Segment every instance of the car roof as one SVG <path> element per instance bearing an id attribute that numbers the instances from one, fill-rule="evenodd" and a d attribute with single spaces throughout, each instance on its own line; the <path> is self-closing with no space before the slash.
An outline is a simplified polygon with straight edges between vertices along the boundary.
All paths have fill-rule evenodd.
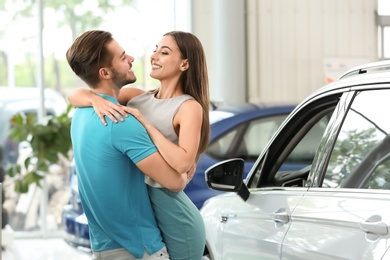
<path id="1" fill-rule="evenodd" d="M 40 89 L 36 87 L 10 87 L 0 86 L 0 101 L 3 102 L 12 102 L 16 100 L 37 99 L 40 97 Z M 45 88 L 44 91 L 45 98 L 53 98 L 58 97 L 59 93 L 53 89 Z"/>
<path id="2" fill-rule="evenodd" d="M 378 88 L 382 85 L 390 83 L 390 60 L 385 60 L 355 67 L 345 73 L 337 80 L 322 87 L 315 91 L 303 100 L 300 104 L 306 103 L 306 101 L 329 92 L 333 92 L 342 91 L 346 88 L 350 88 L 355 86 L 370 85 L 375 85 L 376 88 Z M 298 109 L 300 105 L 297 106 Z"/>
<path id="3" fill-rule="evenodd" d="M 230 118 L 234 116 L 244 116 L 251 113 L 255 112 L 264 111 L 268 111 L 270 112 L 280 110 L 286 110 L 284 109 L 292 110 L 292 108 L 296 106 L 296 104 L 278 103 L 253 103 L 247 102 L 249 103 L 243 103 L 232 105 L 228 105 L 222 106 L 210 112 L 210 124 L 214 124 L 225 119 Z"/>
<path id="4" fill-rule="evenodd" d="M 40 105 L 40 89 L 33 87 L 0 87 L 0 143 L 4 140 L 6 133 L 3 131 L 7 131 L 8 121 L 12 116 L 18 112 L 38 112 Z M 58 92 L 53 89 L 46 88 L 44 91 L 45 104 L 46 112 L 51 114 L 58 115 L 66 111 L 67 105 L 66 99 Z"/>
<path id="5" fill-rule="evenodd" d="M 11 103 L 20 105 L 20 110 L 26 108 L 30 109 L 33 108 L 37 109 L 39 106 L 39 99 L 41 95 L 39 88 L 35 87 L 0 87 L 0 109 Z M 53 108 L 57 112 L 62 112 L 66 110 L 67 103 L 65 98 L 63 97 L 61 93 L 53 89 L 45 88 L 44 91 L 44 96 L 45 102 L 47 107 Z"/>
<path id="6" fill-rule="evenodd" d="M 379 61 L 361 65 L 355 67 L 349 70 L 342 74 L 339 78 L 339 80 L 344 78 L 361 74 L 365 74 L 368 73 L 370 74 L 376 71 L 389 71 L 390 69 L 390 60 L 381 60 L 383 61 Z"/>

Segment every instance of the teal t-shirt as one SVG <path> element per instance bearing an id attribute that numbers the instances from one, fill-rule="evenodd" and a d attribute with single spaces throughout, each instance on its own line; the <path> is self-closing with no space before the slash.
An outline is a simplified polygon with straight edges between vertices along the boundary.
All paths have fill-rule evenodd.
<path id="1" fill-rule="evenodd" d="M 89 223 L 91 247 L 94 252 L 119 248 L 124 248 L 138 258 L 142 258 L 145 248 L 150 255 L 159 250 L 164 246 L 159 229 L 156 222 L 150 202 L 146 185 L 144 181 L 144 174 L 136 167 L 135 163 L 158 151 L 140 122 L 130 115 L 123 121 L 115 124 L 107 117 L 107 126 L 103 125 L 92 107 L 76 108 L 72 119 L 71 134 L 77 173 L 79 190 L 82 204 Z M 118 103 L 112 96 L 100 95 L 105 98 Z"/>

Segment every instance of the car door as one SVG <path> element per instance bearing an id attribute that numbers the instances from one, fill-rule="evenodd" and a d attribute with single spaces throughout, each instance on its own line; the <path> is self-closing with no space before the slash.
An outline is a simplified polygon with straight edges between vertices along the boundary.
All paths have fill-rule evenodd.
<path id="1" fill-rule="evenodd" d="M 240 260 L 244 259 L 248 260 L 267 259 L 279 259 L 281 248 L 281 243 L 290 223 L 289 216 L 292 210 L 299 201 L 306 189 L 302 188 L 289 189 L 265 188 L 252 193 L 249 199 L 245 202 L 237 196 L 228 202 L 232 202 L 219 212 L 221 229 L 221 249 L 222 255 L 212 259 L 233 259 Z"/>
<path id="2" fill-rule="evenodd" d="M 248 186 L 250 190 L 250 196 L 245 202 L 237 196 L 233 199 L 226 199 L 226 204 L 218 207 L 220 218 L 219 229 L 221 233 L 219 249 L 222 253 L 213 259 L 280 259 L 282 242 L 291 223 L 291 214 L 308 189 L 305 185 L 315 152 L 327 126 L 329 118 L 338 100 L 338 96 L 324 104 L 315 101 L 309 106 L 303 107 L 290 117 L 281 130 L 263 152 L 248 180 Z M 298 170 L 283 171 L 284 163 L 294 163 L 302 167 Z M 220 202 L 225 198 L 219 197 Z"/>
<path id="3" fill-rule="evenodd" d="M 390 121 L 387 116 L 390 109 L 390 89 L 365 90 L 358 89 L 348 94 L 349 98 L 344 99 L 347 103 L 336 110 L 343 111 L 335 118 L 333 128 L 328 133 L 328 138 L 324 138 L 317 155 L 313 166 L 310 179 L 311 183 L 308 191 L 293 211 L 289 230 L 283 242 L 283 248 L 282 259 L 380 259 L 389 247 L 390 203 Z"/>

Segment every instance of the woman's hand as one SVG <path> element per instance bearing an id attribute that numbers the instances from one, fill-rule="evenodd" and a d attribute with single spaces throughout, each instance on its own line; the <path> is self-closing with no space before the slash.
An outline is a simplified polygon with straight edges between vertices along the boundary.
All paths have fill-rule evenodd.
<path id="1" fill-rule="evenodd" d="M 101 121 L 104 125 L 108 125 L 106 121 L 105 116 L 107 117 L 115 123 L 119 121 L 124 121 L 123 117 L 128 117 L 128 107 L 118 104 L 116 104 L 112 102 L 97 95 L 94 95 L 91 99 L 92 106 L 99 117 Z"/>
<path id="2" fill-rule="evenodd" d="M 129 107 L 126 107 L 125 111 L 130 114 L 134 116 L 148 131 L 148 127 L 150 131 L 150 127 L 152 127 L 148 120 L 146 119 L 138 109 Z"/>
<path id="3" fill-rule="evenodd" d="M 187 172 L 186 171 L 187 177 L 187 183 L 189 183 L 192 179 L 195 173 L 197 164 L 195 162 Z"/>

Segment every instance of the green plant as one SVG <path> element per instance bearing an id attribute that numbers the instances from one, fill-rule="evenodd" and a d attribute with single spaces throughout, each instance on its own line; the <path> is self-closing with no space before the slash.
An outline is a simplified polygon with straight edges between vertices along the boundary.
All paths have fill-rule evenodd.
<path id="1" fill-rule="evenodd" d="M 41 188 L 40 182 L 48 171 L 50 165 L 58 163 L 61 155 L 68 158 L 71 150 L 71 144 L 70 131 L 71 119 L 69 115 L 72 108 L 70 104 L 64 113 L 57 116 L 53 116 L 46 118 L 45 122 L 38 122 L 34 113 L 26 115 L 20 112 L 11 118 L 11 124 L 10 137 L 19 142 L 27 141 L 31 147 L 31 152 L 24 161 L 23 165 L 17 164 L 13 165 L 7 170 L 7 174 L 15 179 L 15 191 L 22 193 L 28 192 L 29 185 L 35 183 Z"/>

